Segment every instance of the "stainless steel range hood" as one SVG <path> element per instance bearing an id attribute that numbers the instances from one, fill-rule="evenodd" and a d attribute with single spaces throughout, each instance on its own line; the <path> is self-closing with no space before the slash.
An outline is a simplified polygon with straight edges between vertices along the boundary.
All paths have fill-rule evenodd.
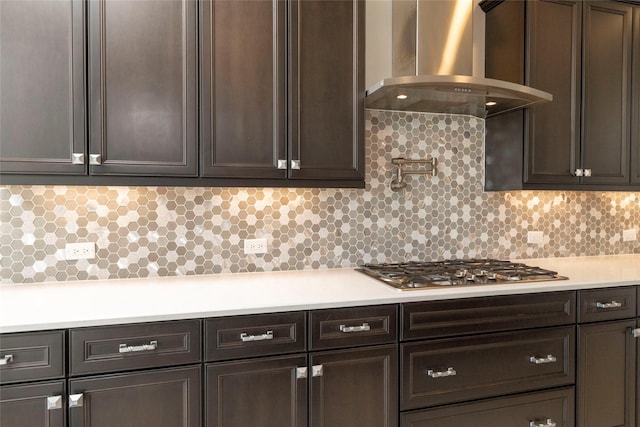
<path id="1" fill-rule="evenodd" d="M 483 118 L 553 100 L 551 94 L 526 86 L 484 77 L 484 14 L 478 5 L 479 0 L 375 0 L 367 2 L 367 28 L 366 79 L 369 85 L 365 102 L 366 108 L 373 109 L 460 114 L 472 115 Z"/>

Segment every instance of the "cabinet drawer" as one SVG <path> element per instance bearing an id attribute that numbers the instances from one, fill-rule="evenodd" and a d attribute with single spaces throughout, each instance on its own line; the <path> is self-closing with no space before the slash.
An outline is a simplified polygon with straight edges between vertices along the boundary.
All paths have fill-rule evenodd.
<path id="1" fill-rule="evenodd" d="M 459 405 L 453 405 L 442 408 L 405 413 L 401 414 L 401 427 L 449 427 L 454 426 L 493 427 L 503 426 L 507 427 L 528 427 L 540 425 L 553 425 L 559 427 L 574 427 L 574 408 L 575 404 L 573 388 L 566 388 L 547 392 L 535 393 Z"/>
<path id="2" fill-rule="evenodd" d="M 197 320 L 178 321 L 72 329 L 70 333 L 70 374 L 74 375 L 166 366 L 199 362 L 201 358 L 201 322 Z"/>
<path id="3" fill-rule="evenodd" d="M 617 288 L 609 288 L 579 291 L 578 294 L 579 307 L 578 320 L 581 323 L 620 319 L 635 317 L 637 312 L 636 287 L 619 287 Z"/>
<path id="4" fill-rule="evenodd" d="M 397 306 L 393 305 L 383 306 L 320 310 L 312 311 L 310 317 L 311 350 L 378 344 L 395 343 L 397 335 Z"/>
<path id="5" fill-rule="evenodd" d="M 230 359 L 306 351 L 306 316 L 304 312 L 286 313 L 266 314 L 216 318 L 207 319 L 205 323 L 205 344 L 206 348 L 205 359 L 209 361 L 225 360 Z"/>
<path id="6" fill-rule="evenodd" d="M 64 331 L 51 331 L 45 332 L 7 334 L 0 337 L 0 383 L 4 384 L 13 382 L 48 379 L 63 377 L 65 373 L 64 364 Z"/>
<path id="7" fill-rule="evenodd" d="M 402 374 L 401 409 L 405 410 L 526 391 L 573 384 L 575 377 L 575 327 L 557 328 L 485 335 L 463 338 L 434 340 L 427 342 L 401 344 L 401 370 Z"/>
<path id="8" fill-rule="evenodd" d="M 401 308 L 401 340 L 409 340 L 423 338 L 430 338 L 486 332 L 496 332 L 520 329 L 573 324 L 575 320 L 576 293 L 571 291 L 525 295 L 517 295 L 424 302 L 403 304 Z"/>

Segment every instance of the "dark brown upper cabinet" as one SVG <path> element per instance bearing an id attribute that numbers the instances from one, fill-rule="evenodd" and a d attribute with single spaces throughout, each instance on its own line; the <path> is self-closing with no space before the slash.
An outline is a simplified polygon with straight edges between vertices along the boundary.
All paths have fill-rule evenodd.
<path id="1" fill-rule="evenodd" d="M 633 46 L 634 46 L 632 59 L 633 77 L 632 87 L 633 91 L 632 97 L 633 99 L 631 119 L 632 128 L 631 133 L 632 159 L 632 174 L 631 179 L 633 184 L 640 185 L 640 7 L 634 8 L 634 25 Z"/>
<path id="2" fill-rule="evenodd" d="M 85 3 L 81 0 L 66 0 L 62 1 L 0 1 L 0 114 L 0 172 L 22 174 L 85 174 L 87 167 L 84 159 L 86 155 L 85 96 L 85 18 Z"/>
<path id="3" fill-rule="evenodd" d="M 200 103 L 201 137 L 201 167 L 203 177 L 320 180 L 353 180 L 355 185 L 361 185 L 364 174 L 364 2 L 360 0 L 318 1 L 283 1 L 273 0 L 222 2 L 202 1 L 200 12 L 201 32 L 201 99 Z"/>
<path id="4" fill-rule="evenodd" d="M 197 74 L 196 59 L 197 27 L 196 2 L 192 0 L 168 1 L 124 1 L 90 0 L 89 5 L 89 87 L 90 113 L 89 158 L 90 173 L 105 175 L 197 176 Z"/>
<path id="5" fill-rule="evenodd" d="M 487 13 L 487 77 L 500 78 L 530 85 L 552 93 L 554 98 L 551 103 L 535 106 L 525 111 L 510 113 L 486 120 L 486 190 L 538 189 L 630 189 L 632 57 L 632 5 L 610 1 L 533 0 L 526 1 L 484 2 Z M 503 75 L 498 74 L 499 63 L 525 61 L 521 71 Z M 500 38 L 514 33 L 522 43 L 500 42 Z M 507 17 L 509 26 L 503 23 Z M 507 68 L 518 70 L 515 66 Z"/>

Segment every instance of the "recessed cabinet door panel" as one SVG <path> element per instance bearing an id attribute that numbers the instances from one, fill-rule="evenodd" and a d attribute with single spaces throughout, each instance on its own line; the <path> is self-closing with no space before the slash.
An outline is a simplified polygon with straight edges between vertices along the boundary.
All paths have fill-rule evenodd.
<path id="1" fill-rule="evenodd" d="M 7 427 L 65 427 L 65 410 L 66 406 L 64 381 L 0 387 L 0 426 Z"/>
<path id="2" fill-rule="evenodd" d="M 634 35 L 633 44 L 634 48 L 632 60 L 633 68 L 633 80 L 632 85 L 633 91 L 633 103 L 631 119 L 632 131 L 631 137 L 632 139 L 632 182 L 636 184 L 640 184 L 640 7 L 634 8 Z"/>
<path id="3" fill-rule="evenodd" d="M 0 173 L 53 174 L 86 174 L 86 161 L 79 159 L 74 165 L 73 154 L 85 155 L 85 107 L 84 2 L 80 0 L 39 1 L 1 0 L 0 5 Z"/>
<path id="4" fill-rule="evenodd" d="M 315 0 L 294 1 L 290 5 L 290 91 L 289 95 L 290 109 L 289 129 L 290 155 L 292 161 L 300 161 L 290 171 L 290 178 L 311 179 L 363 179 L 364 170 L 364 1 L 358 0 L 319 1 Z"/>
<path id="5" fill-rule="evenodd" d="M 529 57 L 536 60 L 529 60 L 529 85 L 553 94 L 553 102 L 533 107 L 528 111 L 529 133 L 525 143 L 527 154 L 525 183 L 578 183 L 579 179 L 573 175 L 580 155 L 580 91 L 579 68 L 581 64 L 580 51 L 582 1 L 535 1 L 527 2 L 528 12 Z"/>
<path id="6" fill-rule="evenodd" d="M 199 366 L 178 368 L 88 378 L 69 381 L 69 427 L 106 427 L 125 426 L 148 427 L 201 427 L 200 407 L 201 395 L 201 370 Z"/>
<path id="7" fill-rule="evenodd" d="M 370 347 L 317 353 L 312 354 L 310 362 L 311 368 L 310 425 L 314 427 L 393 427 L 397 427 L 398 399 L 397 356 L 398 350 L 396 345 Z"/>
<path id="8" fill-rule="evenodd" d="M 171 1 L 136 0 L 92 0 L 89 4 L 90 105 L 90 154 L 99 158 L 90 159 L 90 173 L 95 174 L 130 175 L 197 176 L 196 67 L 196 26 L 196 2 L 191 0 Z"/>
<path id="9" fill-rule="evenodd" d="M 635 420 L 635 385 L 637 357 L 636 352 L 636 343 L 631 332 L 636 324 L 636 319 L 627 321 L 609 322 L 578 326 L 579 335 L 578 348 L 579 369 L 577 383 L 577 425 L 584 427 L 633 427 Z"/>
<path id="10" fill-rule="evenodd" d="M 632 7 L 621 3 L 609 2 L 584 2 L 583 40 L 583 118 L 582 167 L 591 171 L 591 177 L 584 177 L 581 182 L 595 184 L 623 184 L 629 182 L 630 114 L 632 23 Z"/>
<path id="11" fill-rule="evenodd" d="M 215 1 L 207 0 L 202 2 L 200 10 L 201 33 L 201 99 L 200 103 L 202 175 L 208 177 L 285 178 L 287 157 L 285 129 L 286 75 L 286 2 L 278 0 Z M 285 160 L 285 169 L 278 169 L 278 160 Z"/>

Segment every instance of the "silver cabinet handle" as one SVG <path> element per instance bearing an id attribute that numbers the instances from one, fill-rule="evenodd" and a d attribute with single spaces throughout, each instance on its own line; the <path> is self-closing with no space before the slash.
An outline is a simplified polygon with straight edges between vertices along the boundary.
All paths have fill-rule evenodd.
<path id="1" fill-rule="evenodd" d="M 47 410 L 52 410 L 61 409 L 62 407 L 62 398 L 61 394 L 56 396 L 51 396 L 47 397 Z"/>
<path id="2" fill-rule="evenodd" d="M 102 163 L 101 155 L 99 154 L 90 154 L 90 159 L 89 163 L 92 165 L 101 165 Z"/>
<path id="3" fill-rule="evenodd" d="M 323 365 L 316 365 L 312 366 L 312 377 L 318 377 L 323 376 Z"/>
<path id="4" fill-rule="evenodd" d="M 536 364 L 542 364 L 553 363 L 557 361 L 556 357 L 550 354 L 546 356 L 538 358 L 539 357 L 531 356 L 529 359 L 530 362 Z"/>
<path id="5" fill-rule="evenodd" d="M 308 368 L 306 367 L 297 367 L 296 370 L 296 379 L 300 379 L 307 378 L 308 374 Z"/>
<path id="6" fill-rule="evenodd" d="M 245 333 L 240 333 L 240 338 L 242 342 L 258 341 L 267 340 L 271 340 L 274 338 L 273 331 L 268 330 L 265 334 L 259 335 L 249 335 Z"/>
<path id="7" fill-rule="evenodd" d="M 640 328 L 637 328 L 632 330 L 632 334 L 634 338 L 640 338 Z"/>
<path id="8" fill-rule="evenodd" d="M 603 309 L 618 308 L 622 307 L 623 304 L 612 300 L 611 302 L 604 303 L 600 302 L 596 302 L 596 307 L 599 308 Z"/>
<path id="9" fill-rule="evenodd" d="M 158 346 L 158 342 L 154 340 L 149 342 L 149 344 L 145 344 L 136 346 L 130 346 L 126 344 L 119 344 L 119 353 L 127 353 L 136 352 L 151 351 L 156 350 Z"/>
<path id="10" fill-rule="evenodd" d="M 77 165 L 83 165 L 85 161 L 85 157 L 84 153 L 72 153 L 72 164 Z"/>
<path id="11" fill-rule="evenodd" d="M 84 403 L 84 397 L 82 393 L 78 394 L 69 395 L 69 405 L 68 403 L 69 408 L 82 407 Z"/>
<path id="12" fill-rule="evenodd" d="M 7 365 L 13 361 L 13 355 L 11 354 L 7 354 L 1 358 L 0 359 L 0 365 Z"/>
<path id="13" fill-rule="evenodd" d="M 287 161 L 285 160 L 277 160 L 277 169 L 281 169 L 282 170 L 287 169 Z"/>
<path id="14" fill-rule="evenodd" d="M 574 175 L 577 177 L 581 177 L 584 176 L 584 170 L 582 169 L 577 169 L 574 171 Z"/>
<path id="15" fill-rule="evenodd" d="M 552 419 L 548 418 L 546 421 L 540 422 L 534 421 L 530 421 L 529 427 L 556 427 L 557 425 Z"/>
<path id="16" fill-rule="evenodd" d="M 432 378 L 436 378 L 452 376 L 456 376 L 457 374 L 456 370 L 452 367 L 448 367 L 446 371 L 440 371 L 428 370 L 426 374 Z"/>
<path id="17" fill-rule="evenodd" d="M 340 331 L 344 333 L 359 332 L 366 331 L 370 331 L 371 329 L 370 325 L 367 323 L 363 323 L 362 325 L 358 326 L 352 326 L 340 325 L 339 327 Z"/>
<path id="18" fill-rule="evenodd" d="M 592 170 L 590 169 L 585 169 L 584 172 L 584 176 L 587 177 L 591 177 L 592 175 Z"/>
<path id="19" fill-rule="evenodd" d="M 301 169 L 301 167 L 300 160 L 291 160 L 291 169 L 293 170 L 297 170 Z"/>

